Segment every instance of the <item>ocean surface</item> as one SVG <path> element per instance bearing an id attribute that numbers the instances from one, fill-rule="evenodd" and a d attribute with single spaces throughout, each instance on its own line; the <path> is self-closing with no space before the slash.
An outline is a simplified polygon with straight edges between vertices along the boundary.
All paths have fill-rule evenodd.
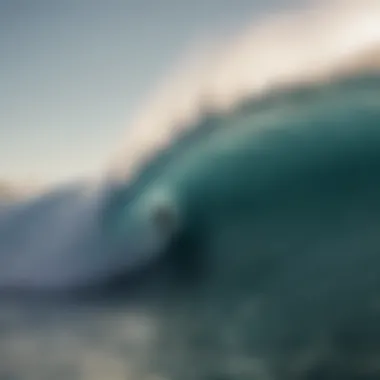
<path id="1" fill-rule="evenodd" d="M 111 164 L 108 175 L 127 182 L 150 155 L 170 144 L 173 131 L 168 125 L 193 125 L 203 104 L 217 113 L 219 124 L 231 122 L 231 112 L 236 120 L 264 111 L 276 117 L 281 106 L 308 102 L 317 92 L 322 105 L 328 97 L 330 103 L 320 108 L 319 117 L 326 110 L 339 114 L 336 125 L 354 120 L 361 120 L 364 132 L 348 128 L 326 142 L 326 158 L 340 162 L 330 173 L 309 172 L 310 186 L 293 198 L 285 199 L 293 191 L 285 192 L 274 184 L 264 199 L 282 200 L 255 216 L 255 230 L 260 232 L 259 241 L 246 243 L 236 235 L 214 247 L 205 267 L 178 266 L 176 260 L 189 246 L 173 246 L 173 252 L 134 275 L 129 272 L 95 289 L 66 293 L 46 291 L 40 285 L 28 293 L 0 288 L 0 380 L 125 380 L 179 380 L 376 379 L 380 372 L 377 361 L 380 350 L 378 320 L 380 316 L 380 261 L 377 257 L 380 241 L 378 237 L 380 201 L 378 197 L 380 158 L 375 154 L 380 133 L 370 127 L 379 122 L 380 76 L 376 74 L 361 78 L 379 62 L 380 25 L 379 6 L 364 6 L 341 12 L 339 7 L 302 16 L 287 15 L 283 21 L 269 21 L 241 38 L 224 55 L 225 66 L 217 66 L 213 78 L 197 76 L 201 83 L 209 81 L 205 98 L 196 87 L 174 114 L 171 101 L 164 113 L 160 94 L 150 113 L 143 110 L 134 130 L 145 132 L 128 140 Z M 16 246 L 22 260 L 29 263 L 40 262 L 53 246 L 65 259 L 51 276 L 51 284 L 60 270 L 77 269 L 75 251 L 71 252 L 70 238 L 81 234 L 91 240 L 78 266 L 94 261 L 94 252 L 103 247 L 93 219 L 105 198 L 85 186 L 74 184 L 47 192 L 39 198 L 1 203 L 0 212 L 0 243 L 3 267 L 0 271 L 0 285 L 7 284 L 6 255 L 11 253 L 9 237 L 19 235 L 22 241 Z M 270 272 L 258 286 L 252 277 L 251 250 L 267 249 L 286 252 L 309 252 L 307 257 L 296 255 L 270 271 L 264 266 L 255 269 L 255 277 Z M 353 162 L 340 161 L 340 137 L 357 144 L 367 155 L 356 154 Z M 277 84 L 294 87 L 309 81 L 307 92 L 291 91 L 269 100 Z M 302 122 L 309 127 L 310 136 L 321 136 L 317 119 L 306 119 Z M 256 67 L 245 64 L 252 44 L 261 48 L 254 52 L 260 59 Z M 336 92 L 328 79 L 342 72 L 347 76 Z M 294 115 L 290 106 L 279 126 L 285 125 Z M 309 16 L 312 26 L 302 39 L 298 32 L 304 28 Z M 332 33 L 326 37 L 313 34 L 323 26 Z M 249 96 L 250 101 L 238 111 L 233 107 L 244 103 Z M 285 39 L 298 45 L 283 48 Z M 339 103 L 351 94 L 350 103 Z M 50 278 L 40 266 L 41 277 Z M 319 57 L 318 71 L 314 64 Z M 295 111 L 302 115 L 302 106 Z M 262 102 L 264 91 L 268 99 Z M 324 156 L 323 149 L 316 153 Z"/>

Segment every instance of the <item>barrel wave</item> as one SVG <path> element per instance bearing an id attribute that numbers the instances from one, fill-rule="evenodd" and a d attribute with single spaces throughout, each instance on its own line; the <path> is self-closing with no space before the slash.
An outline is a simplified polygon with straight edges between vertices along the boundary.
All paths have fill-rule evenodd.
<path id="1" fill-rule="evenodd" d="M 0 290 L 74 291 L 106 284 L 117 278 L 130 279 L 122 293 L 123 304 L 133 298 L 133 308 L 154 319 L 158 339 L 145 354 L 142 368 L 175 379 L 378 379 L 380 266 L 380 112 L 379 23 L 371 23 L 380 13 L 376 3 L 371 12 L 355 10 L 358 22 L 350 30 L 350 44 L 341 45 L 351 18 L 325 40 L 332 41 L 327 55 L 322 38 L 320 55 L 314 51 L 305 59 L 295 59 L 295 46 L 289 48 L 294 59 L 279 71 L 267 52 L 268 69 L 243 78 L 232 71 L 236 60 L 227 58 L 226 70 L 234 80 L 231 91 L 226 95 L 227 84 L 217 81 L 200 93 L 197 105 L 190 99 L 182 120 L 171 114 L 163 124 L 151 114 L 136 122 L 137 141 L 132 131 L 119 159 L 96 184 L 72 184 L 26 200 L 3 203 L 0 210 Z M 291 17 L 278 25 L 294 25 L 295 18 Z M 237 48 L 238 59 L 247 57 Z M 305 48 L 301 43 L 298 54 L 300 58 Z M 283 53 L 282 42 L 276 47 Z M 344 11 L 337 12 L 344 21 Z M 126 318 L 132 315 L 123 309 Z"/>

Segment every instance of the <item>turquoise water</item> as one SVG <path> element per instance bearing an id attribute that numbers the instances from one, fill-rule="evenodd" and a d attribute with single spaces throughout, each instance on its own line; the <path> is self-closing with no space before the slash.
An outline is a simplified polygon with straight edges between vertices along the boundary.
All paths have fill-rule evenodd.
<path id="1" fill-rule="evenodd" d="M 53 379 L 87 380 L 106 379 L 219 379 L 378 379 L 377 355 L 379 351 L 380 285 L 380 197 L 379 109 L 380 79 L 375 75 L 325 87 L 300 98 L 291 93 L 263 103 L 263 108 L 273 107 L 274 124 L 289 133 L 276 135 L 276 129 L 257 136 L 267 142 L 260 161 L 253 168 L 260 179 L 257 192 L 252 193 L 252 209 L 232 213 L 230 219 L 222 217 L 223 223 L 210 225 L 205 235 L 211 237 L 199 244 L 199 226 L 191 226 L 189 234 L 178 239 L 162 258 L 143 271 L 121 277 L 106 288 L 100 287 L 88 292 L 74 292 L 69 295 L 37 292 L 27 294 L 2 292 L 0 310 L 0 379 L 38 380 Z M 231 115 L 219 119 L 218 123 L 259 123 L 255 115 L 260 104 L 248 104 Z M 44 221 L 44 215 L 38 205 L 55 204 L 57 199 L 48 195 L 25 215 L 33 220 L 33 212 L 42 213 L 36 220 Z M 59 202 L 73 204 L 72 194 L 80 194 L 72 189 L 58 196 Z M 292 111 L 278 118 L 275 111 L 285 106 Z M 47 239 L 40 224 L 40 233 L 34 239 Z M 22 218 L 18 221 L 23 225 L 28 221 Z"/>

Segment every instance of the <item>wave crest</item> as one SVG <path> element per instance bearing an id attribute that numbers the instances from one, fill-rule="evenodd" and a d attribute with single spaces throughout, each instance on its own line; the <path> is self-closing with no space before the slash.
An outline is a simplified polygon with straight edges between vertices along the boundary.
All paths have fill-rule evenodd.
<path id="1" fill-rule="evenodd" d="M 341 75 L 346 75 L 380 68 L 380 3 L 376 1 L 338 2 L 328 5 L 311 7 L 276 15 L 249 26 L 239 36 L 233 36 L 229 42 L 205 48 L 177 70 L 175 74 L 155 92 L 148 103 L 140 109 L 134 121 L 128 127 L 126 136 L 121 147 L 111 159 L 111 164 L 107 171 L 114 178 L 129 179 L 151 157 L 158 151 L 169 145 L 179 131 L 193 127 L 205 111 L 227 112 L 248 97 L 261 96 L 271 90 L 303 83 L 312 83 L 326 81 Z"/>

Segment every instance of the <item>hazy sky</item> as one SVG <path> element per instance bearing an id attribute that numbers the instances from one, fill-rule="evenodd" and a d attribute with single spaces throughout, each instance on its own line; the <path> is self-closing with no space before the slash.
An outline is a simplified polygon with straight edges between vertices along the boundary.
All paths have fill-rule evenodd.
<path id="1" fill-rule="evenodd" d="M 16 179 L 31 178 L 53 181 L 96 170 L 108 157 L 120 138 L 124 137 L 129 118 L 162 75 L 167 73 L 173 63 L 192 40 L 212 31 L 236 26 L 262 11 L 264 3 L 266 9 L 285 4 L 285 0 L 119 0 L 0 0 L 0 178 Z"/>

